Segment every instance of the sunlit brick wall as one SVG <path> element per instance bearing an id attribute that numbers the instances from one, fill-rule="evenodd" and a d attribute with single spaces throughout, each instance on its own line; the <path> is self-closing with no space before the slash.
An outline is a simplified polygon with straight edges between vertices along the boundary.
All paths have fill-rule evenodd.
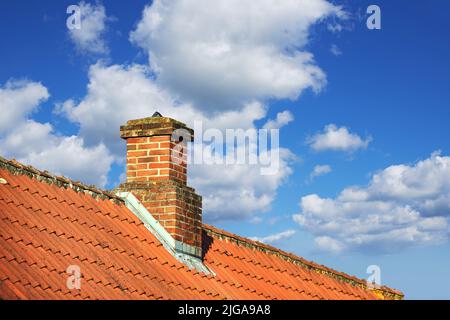
<path id="1" fill-rule="evenodd" d="M 202 238 L 202 197 L 196 194 L 194 189 L 187 186 L 186 148 L 180 148 L 180 142 L 176 142 L 172 135 L 175 130 L 182 129 L 189 133 L 187 137 L 189 141 L 193 141 L 193 131 L 180 122 L 169 118 L 159 117 L 148 118 L 128 121 L 126 125 L 121 127 L 121 137 L 127 141 L 127 165 L 126 169 L 127 181 L 118 188 L 122 191 L 132 192 L 169 233 L 176 240 L 193 247 L 201 254 Z"/>

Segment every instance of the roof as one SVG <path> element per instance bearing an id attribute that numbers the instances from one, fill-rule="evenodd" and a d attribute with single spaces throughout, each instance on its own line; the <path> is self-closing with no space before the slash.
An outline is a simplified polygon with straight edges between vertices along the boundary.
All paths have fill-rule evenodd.
<path id="1" fill-rule="evenodd" d="M 10 161 L 0 158 L 0 299 L 380 299 L 402 299 L 402 292 L 385 287 L 369 291 L 364 281 L 314 263 L 267 245 L 244 238 L 207 225 L 203 225 L 204 264 L 216 275 L 209 275 L 190 269 L 171 255 L 159 241 L 125 205 L 122 199 L 110 193 L 22 165 L 15 161 Z M 67 288 L 67 267 L 77 265 L 81 272 L 81 290 Z"/>

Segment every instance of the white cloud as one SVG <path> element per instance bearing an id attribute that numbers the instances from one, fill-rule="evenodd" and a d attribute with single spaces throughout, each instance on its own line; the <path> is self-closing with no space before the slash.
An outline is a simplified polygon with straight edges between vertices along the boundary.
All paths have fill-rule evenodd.
<path id="1" fill-rule="evenodd" d="M 344 248 L 343 244 L 336 240 L 330 237 L 326 236 L 319 236 L 315 238 L 315 242 L 316 246 L 322 250 L 335 253 L 339 253 L 343 251 L 345 249 Z"/>
<path id="2" fill-rule="evenodd" d="M 85 147 L 82 139 L 75 136 L 65 137 L 56 137 L 48 136 L 45 140 L 41 141 L 40 145 L 46 143 L 40 151 L 30 153 L 24 158 L 19 160 L 32 164 L 37 167 L 50 169 L 54 174 L 63 174 L 69 177 L 82 181 L 83 183 L 94 184 L 104 187 L 108 181 L 108 173 L 111 165 L 114 159 L 110 154 L 108 149 L 102 144 L 89 148 Z M 53 144 L 48 143 L 53 139 Z"/>
<path id="3" fill-rule="evenodd" d="M 263 101 L 268 98 L 284 98 L 297 99 L 303 90 L 311 88 L 317 92 L 326 84 L 326 75 L 316 64 L 312 54 L 303 49 L 308 41 L 309 29 L 312 25 L 332 16 L 339 18 L 344 15 L 341 9 L 324 0 L 288 0 L 281 3 L 275 0 L 251 1 L 230 0 L 200 1 L 185 0 L 173 1 L 157 0 L 144 9 L 142 18 L 130 36 L 130 40 L 145 50 L 149 57 L 149 66 L 137 65 L 126 66 L 120 65 L 105 66 L 99 63 L 90 67 L 87 95 L 80 101 L 68 100 L 57 108 L 81 128 L 79 134 L 89 148 L 104 143 L 118 162 L 124 158 L 124 144 L 119 137 L 119 126 L 131 119 L 150 116 L 156 110 L 166 116 L 178 119 L 192 127 L 195 120 L 202 121 L 204 128 L 216 128 L 220 130 L 236 128 L 248 129 L 255 128 L 255 121 L 266 118 L 267 108 Z M 254 218 L 254 213 L 269 210 L 279 187 L 291 173 L 289 162 L 293 157 L 289 150 L 280 149 L 280 170 L 274 175 L 261 175 L 261 165 L 215 165 L 193 166 L 189 168 L 191 184 L 203 195 L 205 219 Z M 266 127 L 279 128 L 293 120 L 292 114 L 286 111 L 278 114 L 276 119 L 267 121 Z"/>
<path id="4" fill-rule="evenodd" d="M 207 111 L 238 108 L 242 104 L 254 99 L 279 98 L 297 99 L 303 90 L 310 88 L 316 91 L 320 90 L 326 82 L 326 75 L 315 63 L 312 54 L 303 49 L 307 42 L 309 28 L 314 24 L 328 17 L 340 17 L 344 15 L 341 9 L 324 0 L 289 0 L 280 2 L 275 0 L 263 0 L 256 2 L 249 0 L 195 0 L 171 1 L 157 0 L 145 8 L 142 18 L 137 27 L 130 35 L 131 41 L 147 51 L 151 68 L 158 74 L 158 82 L 177 94 L 182 100 L 194 103 L 197 107 Z"/>
<path id="5" fill-rule="evenodd" d="M 220 130 L 236 128 L 255 128 L 254 121 L 265 118 L 267 111 L 266 107 L 257 101 L 247 104 L 240 110 L 231 110 L 211 115 L 195 109 L 192 105 L 178 102 L 166 91 L 152 81 L 148 75 L 148 70 L 144 66 L 136 65 L 127 67 L 116 65 L 106 67 L 99 63 L 90 68 L 89 76 L 90 80 L 87 94 L 79 103 L 69 100 L 59 106 L 59 110 L 80 126 L 80 136 L 88 146 L 95 146 L 103 142 L 113 154 L 117 161 L 125 156 L 124 144 L 119 137 L 119 127 L 128 120 L 150 116 L 156 110 L 166 116 L 178 119 L 193 127 L 195 120 L 203 122 L 203 129 L 216 128 Z M 273 175 L 261 176 L 261 165 L 194 165 L 189 167 L 190 184 L 203 196 L 205 219 L 251 218 L 254 213 L 268 210 L 276 195 L 276 191 L 291 173 L 290 160 L 294 157 L 288 150 L 280 149 L 280 170 Z M 240 179 L 243 175 L 247 179 Z"/>
<path id="6" fill-rule="evenodd" d="M 333 44 L 332 44 L 330 48 L 330 51 L 333 55 L 338 56 L 342 55 L 342 51 L 337 45 Z"/>
<path id="7" fill-rule="evenodd" d="M 267 121 L 263 127 L 265 129 L 269 129 L 267 130 L 274 129 L 279 129 L 286 125 L 294 120 L 294 116 L 293 115 L 290 111 L 286 110 L 285 111 L 277 113 L 276 119 L 271 119 Z"/>
<path id="8" fill-rule="evenodd" d="M 18 122 L 24 121 L 26 115 L 35 111 L 39 104 L 49 98 L 49 94 L 46 88 L 42 84 L 23 80 L 10 80 L 2 87 L 0 87 L 0 104 L 1 108 L 0 127 L 0 134 L 16 126 Z"/>
<path id="9" fill-rule="evenodd" d="M 360 149 L 365 149 L 373 139 L 370 136 L 364 139 L 362 139 L 359 135 L 350 132 L 348 128 L 344 127 L 338 127 L 334 124 L 330 124 L 325 126 L 323 133 L 318 133 L 307 139 L 307 142 L 313 150 L 318 151 L 332 150 L 345 151 L 351 152 Z"/>
<path id="10" fill-rule="evenodd" d="M 350 187 L 343 190 L 337 198 L 322 198 L 315 194 L 302 197 L 300 204 L 302 212 L 294 216 L 294 220 L 316 235 L 316 244 L 322 249 L 332 251 L 354 250 L 377 251 L 393 251 L 410 246 L 416 246 L 439 243 L 447 240 L 449 231 L 448 218 L 450 214 L 450 158 L 434 153 L 431 157 L 412 165 L 401 165 L 391 166 L 374 175 L 367 187 Z"/>
<path id="11" fill-rule="evenodd" d="M 81 180 L 88 183 L 95 183 L 103 187 L 106 182 L 108 171 L 113 160 L 105 146 L 101 144 L 91 148 L 85 148 L 82 138 L 61 136 L 54 133 L 53 128 L 49 123 L 43 124 L 27 118 L 38 107 L 39 103 L 45 101 L 49 96 L 47 89 L 41 84 L 36 82 L 10 81 L 0 90 L 0 110 L 6 115 L 7 125 L 2 125 L 0 132 L 0 152 L 4 157 L 15 158 L 24 163 L 33 165 L 41 169 L 45 169 L 58 174 L 63 174 L 75 179 Z M 15 112 L 10 112 L 13 107 Z"/>
<path id="12" fill-rule="evenodd" d="M 310 175 L 310 181 L 311 181 L 315 178 L 320 176 L 325 175 L 331 172 L 332 170 L 331 166 L 327 165 L 316 165 Z"/>
<path id="13" fill-rule="evenodd" d="M 220 129 L 231 128 L 253 128 L 254 121 L 264 118 L 267 112 L 266 107 L 258 102 L 248 103 L 239 110 L 232 110 L 219 113 L 209 116 L 197 110 L 190 104 L 181 103 L 175 99 L 165 90 L 156 84 L 149 76 L 149 70 L 145 66 L 139 65 L 124 66 L 120 65 L 105 66 L 99 63 L 90 67 L 88 90 L 87 95 L 78 103 L 72 100 L 68 100 L 58 107 L 60 113 L 64 114 L 72 121 L 80 125 L 80 135 L 88 145 L 95 145 L 103 141 L 113 153 L 119 157 L 124 156 L 123 143 L 120 138 L 119 131 L 119 126 L 124 124 L 127 120 L 151 116 L 154 111 L 159 111 L 162 115 L 180 120 L 192 127 L 195 120 L 202 121 L 205 129 L 211 127 Z"/>
<path id="14" fill-rule="evenodd" d="M 104 6 L 100 4 L 94 5 L 83 1 L 78 4 L 80 9 L 81 19 L 81 25 L 79 29 L 76 28 L 68 29 L 69 36 L 80 53 L 84 53 L 103 54 L 108 53 L 108 48 L 105 40 L 104 39 L 104 34 L 106 30 L 106 23 L 108 19 Z"/>
<path id="15" fill-rule="evenodd" d="M 205 165 L 194 165 L 189 167 L 189 172 L 190 184 L 195 187 L 203 197 L 204 210 L 206 213 L 206 219 L 211 220 L 238 219 L 251 218 L 253 215 L 270 210 L 272 203 L 276 196 L 276 192 L 280 185 L 289 177 L 292 172 L 290 164 L 294 157 L 292 153 L 286 149 L 279 149 L 280 158 L 279 161 L 279 170 L 270 175 L 261 175 L 261 165 L 242 164 L 226 165 L 215 164 Z M 277 151 L 272 148 L 272 152 Z"/>
<path id="16" fill-rule="evenodd" d="M 251 237 L 252 240 L 261 242 L 266 243 L 274 243 L 282 240 L 291 238 L 296 232 L 295 230 L 290 230 L 292 229 L 284 231 L 278 233 L 259 238 L 260 237 Z"/>
<path id="17" fill-rule="evenodd" d="M 105 65 L 98 63 L 90 67 L 87 94 L 80 100 L 69 99 L 56 107 L 58 111 L 80 127 L 78 137 L 59 136 L 50 124 L 41 124 L 29 119 L 29 113 L 22 113 L 22 126 L 28 129 L 2 138 L 2 152 L 21 155 L 24 161 L 45 166 L 54 172 L 70 173 L 86 182 L 96 178 L 98 184 L 103 184 L 112 161 L 122 161 L 125 154 L 124 145 L 119 136 L 119 126 L 131 119 L 150 116 L 156 109 L 166 116 L 178 119 L 192 127 L 194 120 L 201 120 L 206 128 L 216 128 L 220 130 L 227 128 L 255 128 L 255 121 L 264 119 L 267 114 L 265 99 L 282 98 L 297 99 L 304 89 L 320 90 L 326 84 L 326 74 L 316 65 L 312 53 L 305 51 L 311 26 L 329 17 L 339 18 L 345 16 L 340 8 L 324 0 L 289 0 L 281 2 L 274 0 L 251 1 L 225 0 L 185 0 L 173 1 L 157 0 L 145 8 L 142 18 L 129 38 L 149 54 L 149 66 L 137 65 Z M 279 187 L 291 173 L 289 162 L 293 157 L 290 151 L 280 148 L 280 170 L 274 175 L 261 175 L 260 166 L 231 165 L 227 166 L 207 166 L 191 169 L 192 183 L 204 197 L 204 209 L 210 219 L 235 218 L 253 218 L 256 212 L 268 210 Z M 109 52 L 104 39 L 108 18 L 104 6 L 81 3 L 82 29 L 68 31 L 79 52 L 100 54 Z M 267 122 L 267 127 L 281 127 L 293 119 L 289 112 L 282 112 L 273 120 Z M 77 156 L 69 162 L 66 154 L 61 154 L 65 148 Z M 91 158 L 97 159 L 96 166 L 88 165 Z M 32 146 L 25 141 L 34 141 Z"/>

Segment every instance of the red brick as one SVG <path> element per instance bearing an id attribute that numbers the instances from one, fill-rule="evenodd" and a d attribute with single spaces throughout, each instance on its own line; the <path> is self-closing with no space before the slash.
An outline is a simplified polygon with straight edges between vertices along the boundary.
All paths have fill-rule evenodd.
<path id="1" fill-rule="evenodd" d="M 140 157 L 147 156 L 148 155 L 148 151 L 130 151 L 128 152 L 127 153 L 127 157 L 132 158 L 136 157 Z"/>
<path id="2" fill-rule="evenodd" d="M 137 177 L 147 176 L 147 177 L 157 174 L 157 170 L 141 170 L 137 171 Z"/>
<path id="3" fill-rule="evenodd" d="M 159 148 L 173 148 L 174 144 L 170 142 L 160 142 L 159 144 Z"/>
<path id="4" fill-rule="evenodd" d="M 171 136 L 170 135 L 167 135 L 163 136 L 154 136 L 150 138 L 150 141 L 153 142 L 162 142 L 169 141 L 171 140 Z"/>
<path id="5" fill-rule="evenodd" d="M 171 170 L 165 169 L 160 169 L 159 172 L 160 175 L 168 175 L 170 171 Z"/>
<path id="6" fill-rule="evenodd" d="M 153 149 L 149 151 L 149 155 L 166 155 L 164 156 L 170 155 L 170 149 L 154 149 L 153 151 Z"/>
<path id="7" fill-rule="evenodd" d="M 171 156 L 169 155 L 160 155 L 159 157 L 159 161 L 162 162 L 166 162 L 171 161 Z"/>
<path id="8" fill-rule="evenodd" d="M 128 144 L 127 147 L 127 151 L 132 150 L 136 150 L 137 149 L 137 145 L 133 144 Z"/>
<path id="9" fill-rule="evenodd" d="M 149 163 L 149 168 L 169 168 L 168 164 L 162 163 Z"/>
<path id="10" fill-rule="evenodd" d="M 139 170 L 148 169 L 148 164 L 138 164 L 137 166 L 136 164 L 136 169 Z"/>
<path id="11" fill-rule="evenodd" d="M 146 144 L 139 144 L 138 147 L 139 150 L 148 149 L 158 149 L 159 147 L 159 143 L 150 143 Z"/>
<path id="12" fill-rule="evenodd" d="M 128 138 L 127 140 L 127 144 L 131 144 L 146 143 L 148 142 L 148 138 L 146 137 L 138 137 L 136 138 Z"/>
<path id="13" fill-rule="evenodd" d="M 137 161 L 137 163 L 150 163 L 152 159 L 152 157 L 147 157 L 143 158 L 137 158 L 133 160 Z"/>
<path id="14" fill-rule="evenodd" d="M 137 178 L 133 178 L 132 181 L 136 181 L 140 182 L 138 181 L 143 182 L 148 181 L 148 178 L 146 177 L 135 177 Z"/>

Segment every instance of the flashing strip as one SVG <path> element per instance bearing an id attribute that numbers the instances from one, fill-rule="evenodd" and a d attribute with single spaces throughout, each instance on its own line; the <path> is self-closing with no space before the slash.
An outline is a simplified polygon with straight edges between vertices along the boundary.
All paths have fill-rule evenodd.
<path id="1" fill-rule="evenodd" d="M 168 252 L 172 254 L 176 259 L 190 268 L 209 275 L 216 275 L 205 265 L 204 265 L 201 259 L 201 249 L 183 243 L 174 239 L 166 230 L 151 214 L 137 198 L 130 192 L 118 192 L 117 195 L 124 200 L 126 207 L 143 222 L 145 227 L 161 242 Z"/>

